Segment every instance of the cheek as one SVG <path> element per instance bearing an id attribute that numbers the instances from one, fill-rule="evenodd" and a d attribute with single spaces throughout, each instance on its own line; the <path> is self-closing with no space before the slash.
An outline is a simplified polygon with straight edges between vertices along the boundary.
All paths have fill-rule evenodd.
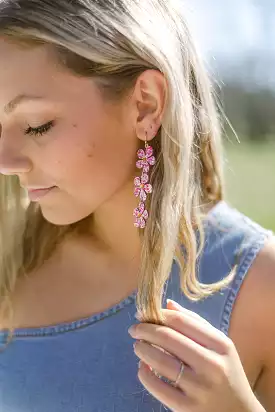
<path id="1" fill-rule="evenodd" d="M 106 193 L 108 195 L 117 190 L 128 181 L 133 175 L 133 168 L 135 156 L 135 145 L 126 143 L 127 137 L 123 138 L 123 136 L 117 137 L 117 135 L 112 133 L 112 134 L 104 136 L 101 140 L 93 143 L 92 147 L 88 147 L 83 158 L 83 163 L 78 176 L 83 183 L 83 188 L 85 191 L 85 186 L 93 183 L 94 190 L 97 194 L 102 193 Z"/>
<path id="2" fill-rule="evenodd" d="M 56 176 L 59 181 L 55 183 L 71 195 L 75 195 L 85 203 L 97 203 L 102 201 L 111 195 L 133 177 L 133 173 L 135 169 L 136 142 L 133 136 L 129 136 L 129 132 L 123 131 L 118 125 L 114 124 L 107 127 L 101 125 L 87 133 L 87 129 L 77 127 L 76 125 L 71 129 L 71 133 L 67 133 L 65 139 L 60 139 L 55 150 L 55 154 L 59 153 L 52 171 L 55 171 Z"/>

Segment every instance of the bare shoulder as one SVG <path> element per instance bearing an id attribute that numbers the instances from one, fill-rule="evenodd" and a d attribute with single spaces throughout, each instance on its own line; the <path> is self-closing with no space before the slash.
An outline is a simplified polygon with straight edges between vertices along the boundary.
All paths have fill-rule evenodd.
<path id="1" fill-rule="evenodd" d="M 267 241 L 265 245 L 258 254 L 253 264 L 249 270 L 243 283 L 233 309 L 229 331 L 229 335 L 236 346 L 247 374 L 254 389 L 263 405 L 275 407 L 275 392 L 272 396 L 268 388 L 272 379 L 274 385 L 275 379 L 275 351 L 274 347 L 275 337 L 275 324 L 274 320 L 275 306 L 275 236 Z"/>
<path id="2" fill-rule="evenodd" d="M 263 330 L 266 330 L 266 324 L 274 317 L 275 301 L 275 236 L 267 241 L 263 248 L 261 249 L 248 272 L 244 280 L 232 312 L 232 322 L 231 326 L 234 326 L 234 322 L 237 318 L 241 319 L 243 314 L 246 318 L 247 321 L 253 314 L 254 321 L 253 326 L 262 326 Z M 268 330 L 271 329 L 269 324 Z M 260 322 L 259 325 L 255 322 Z"/>
<path id="3" fill-rule="evenodd" d="M 275 301 L 275 237 L 268 240 L 258 255 L 249 271 L 248 282 L 250 282 L 253 289 L 253 296 L 255 299 L 255 309 L 257 309 L 258 315 L 257 319 L 260 321 L 264 329 L 265 333 L 274 333 L 270 323 L 271 319 L 274 319 Z"/>
<path id="4" fill-rule="evenodd" d="M 268 315 L 273 315 L 271 310 L 271 313 L 267 312 L 267 309 L 274 309 L 275 305 L 275 258 L 275 237 L 270 238 L 272 239 L 267 240 L 265 245 L 258 254 L 255 260 L 248 273 L 247 281 L 250 285 L 248 292 L 253 293 L 253 297 L 257 298 L 255 302 L 261 306 L 257 306 L 257 310 L 260 316 L 265 315 L 264 319 L 262 318 L 262 322 L 267 319 Z"/>

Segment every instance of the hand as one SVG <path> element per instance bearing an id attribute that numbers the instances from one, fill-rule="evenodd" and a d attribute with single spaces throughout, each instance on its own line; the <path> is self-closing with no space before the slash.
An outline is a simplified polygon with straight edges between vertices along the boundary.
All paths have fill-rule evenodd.
<path id="1" fill-rule="evenodd" d="M 208 322 L 195 313 L 183 308 L 175 302 L 168 300 L 167 309 L 163 309 L 165 317 L 165 326 L 146 323 L 142 323 L 132 326 L 129 330 L 130 335 L 137 340 L 134 346 L 135 354 L 141 359 L 138 375 L 141 382 L 151 394 L 172 411 L 179 412 L 246 412 L 263 411 L 249 384 L 236 349 L 232 341 L 222 332 L 215 328 Z M 184 369 L 177 386 L 173 385 L 179 375 L 182 361 L 184 365 Z M 166 382 L 160 378 L 166 378 Z"/>

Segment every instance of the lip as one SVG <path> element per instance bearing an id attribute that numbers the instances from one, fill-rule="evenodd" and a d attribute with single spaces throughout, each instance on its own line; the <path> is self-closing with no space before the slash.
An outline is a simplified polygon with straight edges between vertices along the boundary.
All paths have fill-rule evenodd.
<path id="1" fill-rule="evenodd" d="M 50 192 L 57 187 L 55 186 L 53 186 L 53 187 L 37 189 L 28 189 L 28 196 L 31 201 L 38 201 L 42 198 L 44 197 Z"/>

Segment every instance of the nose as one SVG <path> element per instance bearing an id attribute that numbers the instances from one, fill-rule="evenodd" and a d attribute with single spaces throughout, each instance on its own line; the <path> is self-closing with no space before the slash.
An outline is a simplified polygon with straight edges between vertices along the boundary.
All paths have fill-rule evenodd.
<path id="1" fill-rule="evenodd" d="M 29 162 L 24 159 L 16 159 L 13 163 L 7 164 L 8 163 L 3 164 L 0 160 L 0 172 L 1 174 L 9 176 L 10 175 L 17 175 L 28 172 L 32 169 L 31 168 L 29 165 Z"/>
<path id="2" fill-rule="evenodd" d="M 17 175 L 29 172 L 32 168 L 32 163 L 30 159 L 26 156 L 20 153 L 12 151 L 11 149 L 3 149 L 0 144 L 0 173 L 4 175 Z"/>

